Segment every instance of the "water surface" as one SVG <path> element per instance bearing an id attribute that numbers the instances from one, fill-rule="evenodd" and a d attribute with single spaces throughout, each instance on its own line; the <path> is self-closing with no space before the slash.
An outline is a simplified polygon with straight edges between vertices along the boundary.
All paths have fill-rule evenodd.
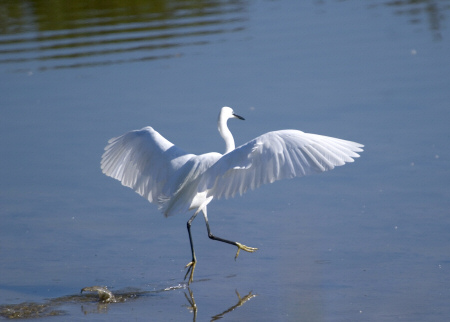
<path id="1" fill-rule="evenodd" d="M 441 321 L 450 315 L 449 254 L 450 147 L 449 142 L 449 5 L 447 1 L 274 1 L 153 1 L 123 1 L 110 5 L 88 2 L 1 1 L 0 38 L 0 151 L 0 260 L 0 311 L 26 309 L 41 318 L 54 312 L 53 320 L 77 319 L 85 315 L 100 320 L 148 319 L 176 321 L 194 318 L 190 301 L 195 298 L 197 321 L 213 320 L 216 315 L 232 321 L 392 321 Z M 234 261 L 235 247 L 209 240 L 201 217 L 194 220 L 193 231 L 198 263 L 190 290 L 183 281 L 185 265 L 191 258 L 184 216 L 164 218 L 153 205 L 100 172 L 100 158 L 107 139 L 150 124 L 173 143 L 193 153 L 225 150 L 215 124 L 220 107 L 228 104 L 247 120 L 229 123 L 238 145 L 270 130 L 293 128 L 365 143 L 365 151 L 357 161 L 324 174 L 274 183 L 235 199 L 214 201 L 208 208 L 212 233 L 260 249 L 254 254 L 243 253 Z M 128 301 L 100 304 L 94 294 L 78 294 L 82 287 L 104 285 Z M 239 296 L 255 295 L 239 307 Z"/>

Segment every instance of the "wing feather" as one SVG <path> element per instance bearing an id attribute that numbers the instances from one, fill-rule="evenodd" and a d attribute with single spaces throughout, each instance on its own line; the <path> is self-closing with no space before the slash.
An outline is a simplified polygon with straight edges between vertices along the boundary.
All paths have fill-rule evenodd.
<path id="1" fill-rule="evenodd" d="M 363 145 L 350 141 L 293 130 L 283 130 L 266 133 L 224 155 L 211 167 L 204 173 L 198 187 L 199 192 L 207 191 L 209 196 L 229 198 L 235 196 L 236 193 L 243 194 L 249 189 L 254 189 L 264 184 L 283 179 L 298 177 L 330 170 L 347 162 L 353 162 L 353 158 L 360 157 L 357 152 L 361 152 Z"/>
<path id="2" fill-rule="evenodd" d="M 194 156 L 177 147 L 162 136 L 151 127 L 146 127 L 142 129 L 129 132 L 119 137 L 109 140 L 102 157 L 101 166 L 103 173 L 111 177 L 120 181 L 123 185 L 131 188 L 139 194 L 153 203 L 159 203 L 162 198 L 166 196 L 171 196 L 178 187 L 173 186 L 166 184 L 185 163 Z"/>

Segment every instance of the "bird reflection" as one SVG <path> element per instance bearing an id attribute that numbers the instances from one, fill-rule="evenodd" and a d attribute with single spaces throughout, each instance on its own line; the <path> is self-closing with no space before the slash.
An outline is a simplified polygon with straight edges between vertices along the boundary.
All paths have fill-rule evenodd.
<path id="1" fill-rule="evenodd" d="M 193 314 L 193 321 L 195 322 L 197 317 L 197 308 L 193 294 L 192 290 L 189 287 L 188 289 L 189 293 L 189 297 L 186 293 L 186 291 L 184 294 L 190 306 L 186 306 Z"/>
<path id="2" fill-rule="evenodd" d="M 246 295 L 242 298 L 239 293 L 236 289 L 235 291 L 238 298 L 238 302 L 234 305 L 233 305 L 221 313 L 217 314 L 212 317 L 210 321 L 214 321 L 218 320 L 222 318 L 228 313 L 232 312 L 233 311 L 237 308 L 241 306 L 251 299 L 257 296 L 256 294 L 252 294 L 252 290 Z M 186 292 L 184 294 L 186 298 L 189 303 L 189 307 L 187 304 L 186 306 L 193 314 L 193 321 L 196 322 L 198 309 L 194 298 L 192 290 L 188 287 L 189 296 Z"/>
<path id="3" fill-rule="evenodd" d="M 153 293 L 163 292 L 184 288 L 187 286 L 180 284 L 175 286 L 169 287 L 162 290 L 152 291 L 147 291 L 131 290 L 114 294 L 105 286 L 96 286 L 86 287 L 81 290 L 82 295 L 84 292 L 86 297 L 91 299 L 98 296 L 97 309 L 86 309 L 82 307 L 83 314 L 96 313 L 101 313 L 105 314 L 108 313 L 108 305 L 112 303 L 120 303 L 124 302 Z M 258 296 L 251 291 L 246 295 L 241 297 L 241 296 L 237 290 L 235 290 L 238 299 L 237 303 L 229 307 L 222 312 L 212 316 L 210 321 L 215 321 L 221 319 L 228 313 L 233 311 L 244 304 L 251 299 Z M 198 307 L 195 301 L 193 291 L 188 286 L 187 291 L 183 293 L 189 305 L 184 305 L 193 315 L 193 321 L 195 322 L 197 318 Z M 96 293 L 98 294 L 91 294 Z"/>
<path id="4" fill-rule="evenodd" d="M 185 307 L 193 313 L 193 322 L 197 320 L 198 307 L 195 301 L 193 291 L 185 284 L 179 284 L 167 288 L 151 291 L 144 291 L 137 289 L 129 289 L 118 291 L 113 294 L 106 286 L 94 286 L 86 287 L 81 290 L 81 294 L 64 296 L 50 299 L 44 303 L 26 302 L 18 304 L 6 305 L 0 305 L 0 318 L 43 318 L 51 316 L 63 316 L 68 313 L 60 309 L 61 306 L 69 304 L 81 304 L 81 310 L 83 315 L 94 314 L 108 314 L 109 306 L 127 302 L 139 298 L 173 290 L 186 289 L 188 291 L 183 293 L 189 303 Z M 211 317 L 209 321 L 215 321 L 222 318 L 228 313 L 233 311 L 244 304 L 251 299 L 258 296 L 251 291 L 246 295 L 242 297 L 236 289 L 237 302 L 224 310 L 224 311 Z"/>
<path id="5" fill-rule="evenodd" d="M 228 309 L 223 312 L 212 317 L 211 321 L 215 321 L 222 318 L 224 315 L 243 305 L 245 303 L 252 298 L 256 297 L 257 296 L 256 294 L 252 294 L 252 291 L 251 291 L 246 295 L 243 297 L 242 298 L 236 289 L 236 294 L 238 297 L 238 303 L 232 306 Z"/>

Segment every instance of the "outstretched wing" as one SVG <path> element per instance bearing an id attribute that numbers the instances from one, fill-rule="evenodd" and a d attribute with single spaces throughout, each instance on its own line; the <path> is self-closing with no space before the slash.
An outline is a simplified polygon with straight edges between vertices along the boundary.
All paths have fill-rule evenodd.
<path id="1" fill-rule="evenodd" d="M 142 129 L 129 132 L 119 137 L 109 140 L 102 157 L 101 166 L 103 173 L 111 177 L 120 181 L 123 185 L 131 188 L 139 194 L 153 203 L 158 203 L 160 198 L 165 196 L 169 196 L 174 192 L 168 190 L 177 188 L 165 184 L 172 178 L 176 171 L 184 165 L 194 155 L 188 154 L 167 140 L 151 127 L 146 127 Z"/>
<path id="2" fill-rule="evenodd" d="M 360 157 L 357 153 L 362 151 L 362 144 L 330 137 L 306 133 L 295 130 L 282 130 L 264 134 L 226 154 L 205 172 L 199 185 L 199 192 L 208 191 L 208 195 L 217 198 L 226 197 L 234 197 L 236 193 L 243 194 L 249 189 L 254 189 L 264 184 L 283 179 L 303 176 L 314 173 L 318 173 L 330 170 L 347 162 L 353 162 L 353 158 Z"/>

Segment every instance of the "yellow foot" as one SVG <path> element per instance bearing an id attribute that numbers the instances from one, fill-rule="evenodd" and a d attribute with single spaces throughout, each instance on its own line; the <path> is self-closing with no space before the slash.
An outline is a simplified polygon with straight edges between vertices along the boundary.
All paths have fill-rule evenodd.
<path id="1" fill-rule="evenodd" d="M 254 252 L 259 249 L 258 248 L 254 248 L 252 247 L 246 246 L 237 242 L 236 243 L 236 244 L 238 248 L 237 252 L 235 256 L 235 261 L 238 257 L 241 249 L 248 252 Z"/>
<path id="2" fill-rule="evenodd" d="M 188 268 L 188 270 L 186 274 L 184 279 L 186 279 L 188 275 L 189 273 L 190 275 L 188 282 L 188 286 L 193 280 L 193 277 L 196 264 L 196 261 L 191 261 L 184 267 L 187 268 Z"/>

